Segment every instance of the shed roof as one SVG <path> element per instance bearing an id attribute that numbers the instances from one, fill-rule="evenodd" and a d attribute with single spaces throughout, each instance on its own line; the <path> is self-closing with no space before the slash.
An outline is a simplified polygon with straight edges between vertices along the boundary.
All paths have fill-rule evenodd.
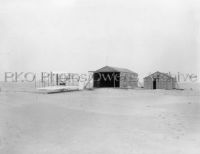
<path id="1" fill-rule="evenodd" d="M 165 76 L 169 78 L 175 78 L 166 73 L 163 73 L 158 71 L 154 73 L 149 75 L 143 79 L 145 79 L 153 76 L 160 75 Z"/>
<path id="2" fill-rule="evenodd" d="M 124 68 L 113 67 L 109 66 L 104 66 L 106 67 L 103 67 L 95 71 L 94 72 L 94 73 L 103 72 L 120 72 L 127 73 L 131 73 L 138 74 L 128 69 Z"/>

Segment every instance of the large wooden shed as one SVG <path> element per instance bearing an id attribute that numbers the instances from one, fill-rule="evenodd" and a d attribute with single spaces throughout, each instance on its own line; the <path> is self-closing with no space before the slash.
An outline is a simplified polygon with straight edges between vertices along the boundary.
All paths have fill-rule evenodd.
<path id="1" fill-rule="evenodd" d="M 144 78 L 144 88 L 147 89 L 168 89 L 166 90 L 175 89 L 176 87 L 176 78 L 175 78 L 171 76 L 166 73 L 162 73 L 157 71 L 157 72 L 154 73 Z"/>
<path id="2" fill-rule="evenodd" d="M 96 88 L 106 87 L 121 88 L 134 88 L 138 87 L 138 74 L 128 69 L 122 68 L 113 67 L 109 66 L 105 66 L 105 67 L 99 69 L 93 72 L 93 87 Z"/>

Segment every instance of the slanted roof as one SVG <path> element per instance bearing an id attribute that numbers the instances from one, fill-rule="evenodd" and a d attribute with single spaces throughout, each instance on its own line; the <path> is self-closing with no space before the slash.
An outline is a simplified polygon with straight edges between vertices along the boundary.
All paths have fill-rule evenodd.
<path id="1" fill-rule="evenodd" d="M 105 67 L 99 69 L 95 71 L 94 72 L 94 73 L 103 72 L 120 72 L 127 73 L 131 73 L 138 74 L 128 69 L 124 68 L 113 67 L 109 66 L 105 66 Z"/>
<path id="2" fill-rule="evenodd" d="M 153 76 L 159 75 L 162 75 L 168 77 L 169 78 L 173 78 L 173 77 L 166 73 L 163 73 L 158 71 L 154 73 L 150 75 L 149 75 L 143 79 L 145 79 Z"/>

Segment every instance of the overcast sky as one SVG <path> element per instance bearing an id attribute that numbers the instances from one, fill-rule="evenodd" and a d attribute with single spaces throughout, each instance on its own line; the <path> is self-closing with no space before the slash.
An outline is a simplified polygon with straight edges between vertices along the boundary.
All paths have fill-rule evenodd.
<path id="1" fill-rule="evenodd" d="M 106 65 L 128 68 L 142 75 L 144 75 L 158 70 L 162 72 L 169 72 L 197 73 L 200 68 L 200 1 L 196 0 L 0 0 L 0 72 L 11 71 L 54 71 L 77 72 L 86 72 L 91 70 L 95 70 Z"/>

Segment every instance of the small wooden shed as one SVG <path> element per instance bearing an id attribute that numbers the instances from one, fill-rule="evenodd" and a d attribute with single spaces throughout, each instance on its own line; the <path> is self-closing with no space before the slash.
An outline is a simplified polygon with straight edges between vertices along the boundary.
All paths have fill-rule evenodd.
<path id="1" fill-rule="evenodd" d="M 128 69 L 115 67 L 107 66 L 104 67 L 99 69 L 93 72 L 93 87 L 96 88 L 106 87 L 121 88 L 134 88 L 138 87 L 138 74 Z"/>
<path id="2" fill-rule="evenodd" d="M 166 73 L 162 73 L 157 71 L 157 72 L 154 73 L 144 78 L 144 88 L 147 89 L 165 89 L 169 90 L 177 88 L 176 87 L 176 78 L 173 77 Z"/>

